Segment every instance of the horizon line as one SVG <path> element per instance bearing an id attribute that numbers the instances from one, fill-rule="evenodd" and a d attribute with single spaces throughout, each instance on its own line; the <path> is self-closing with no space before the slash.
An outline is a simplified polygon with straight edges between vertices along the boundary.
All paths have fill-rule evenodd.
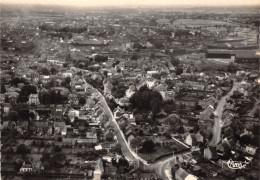
<path id="1" fill-rule="evenodd" d="M 191 2 L 187 3 L 187 0 L 178 0 L 174 2 L 172 2 L 168 0 L 162 0 L 159 2 L 154 1 L 156 0 L 143 0 L 143 2 L 139 2 L 136 0 L 128 0 L 130 1 L 122 0 L 86 0 L 47 0 L 41 1 L 37 0 L 32 2 L 33 1 L 27 0 L 20 1 L 14 0 L 1 0 L 0 4 L 2 5 L 19 6 L 17 5 L 32 6 L 36 5 L 49 6 L 62 6 L 60 7 L 72 6 L 78 8 L 86 8 L 91 7 L 89 8 L 100 7 L 115 7 L 120 8 L 127 7 L 129 8 L 138 7 L 142 8 L 146 6 L 149 7 L 166 7 L 170 8 L 175 6 L 180 7 L 180 6 L 185 7 L 238 7 L 242 6 L 251 7 L 260 7 L 259 0 L 235 0 L 235 2 L 232 0 L 228 0 L 228 4 L 227 2 L 226 4 L 227 0 L 220 0 L 217 2 L 216 0 L 208 1 L 202 0 L 198 0 L 194 2 L 194 0 L 188 0 Z"/>

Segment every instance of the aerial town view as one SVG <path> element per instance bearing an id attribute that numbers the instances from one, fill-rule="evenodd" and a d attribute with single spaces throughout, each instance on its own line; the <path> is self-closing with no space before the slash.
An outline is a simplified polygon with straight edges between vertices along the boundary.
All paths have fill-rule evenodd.
<path id="1" fill-rule="evenodd" d="M 259 156 L 259 109 L 260 105 L 259 50 L 259 32 L 260 6 L 255 5 L 213 6 L 148 6 L 142 5 L 117 6 L 113 4 L 109 6 L 74 6 L 63 4 L 0 4 L 0 33 L 1 37 L 0 50 L 0 109 L 1 123 L 0 127 L 1 151 L 0 179 L 5 180 L 190 180 L 258 180 L 260 163 Z"/>

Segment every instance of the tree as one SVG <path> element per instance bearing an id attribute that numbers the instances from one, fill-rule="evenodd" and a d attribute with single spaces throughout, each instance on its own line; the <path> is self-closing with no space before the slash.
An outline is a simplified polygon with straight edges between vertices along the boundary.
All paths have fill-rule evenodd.
<path id="1" fill-rule="evenodd" d="M 180 126 L 177 130 L 178 133 L 183 134 L 184 133 L 184 129 L 183 126 Z"/>
<path id="2" fill-rule="evenodd" d="M 120 143 L 119 145 L 118 143 L 115 147 L 115 152 L 119 154 L 123 153 L 122 152 Z"/>
<path id="3" fill-rule="evenodd" d="M 41 141 L 40 143 L 40 147 L 44 147 L 45 145 L 44 141 Z"/>
<path id="4" fill-rule="evenodd" d="M 1 93 L 5 93 L 6 92 L 5 85 L 3 84 L 1 84 Z"/>
<path id="5" fill-rule="evenodd" d="M 168 133 L 164 133 L 164 135 L 167 139 L 171 139 L 172 138 L 170 134 Z"/>
<path id="6" fill-rule="evenodd" d="M 52 73 L 50 74 L 54 74 L 58 71 L 54 68 L 51 68 L 50 72 Z"/>
<path id="7" fill-rule="evenodd" d="M 151 140 L 148 140 L 144 141 L 142 145 L 142 149 L 144 152 L 151 153 L 154 151 L 155 145 L 153 141 Z"/>
<path id="8" fill-rule="evenodd" d="M 241 93 L 237 90 L 236 90 L 233 92 L 233 96 L 232 94 L 231 98 L 236 99 L 241 99 L 243 97 L 243 93 Z"/>
<path id="9" fill-rule="evenodd" d="M 65 68 L 67 68 L 69 64 L 68 63 L 64 63 L 63 66 Z"/>
<path id="10" fill-rule="evenodd" d="M 123 158 L 120 158 L 117 165 L 119 166 L 117 167 L 129 167 L 129 164 L 127 160 Z"/>
<path id="11" fill-rule="evenodd" d="M 178 66 L 176 70 L 176 75 L 179 75 L 183 73 L 183 68 L 179 66 Z"/>
<path id="12" fill-rule="evenodd" d="M 80 97 L 79 102 L 79 104 L 83 106 L 86 102 L 86 99 L 84 97 Z"/>
<path id="13" fill-rule="evenodd" d="M 68 86 L 71 82 L 71 78 L 70 77 L 66 77 L 65 80 L 66 84 L 68 84 Z"/>
<path id="14" fill-rule="evenodd" d="M 56 98 L 56 103 L 60 103 L 58 104 L 62 103 L 63 99 L 61 95 L 60 89 L 57 93 Z"/>
<path id="15" fill-rule="evenodd" d="M 203 109 L 201 105 L 199 105 L 198 101 L 196 101 L 195 106 L 195 110 L 198 111 L 202 111 Z"/>
<path id="16" fill-rule="evenodd" d="M 46 85 L 47 88 L 50 88 L 55 87 L 55 81 L 53 79 L 49 81 Z"/>
<path id="17" fill-rule="evenodd" d="M 17 86 L 17 84 L 21 83 L 28 84 L 26 80 L 27 79 L 21 78 L 16 78 L 18 77 L 15 78 L 10 81 L 10 84 L 13 86 Z"/>
<path id="18" fill-rule="evenodd" d="M 23 86 L 19 94 L 18 101 L 24 103 L 24 102 L 28 102 L 29 98 L 29 95 L 32 94 L 37 94 L 37 90 L 36 86 L 32 85 L 27 85 Z"/>
<path id="19" fill-rule="evenodd" d="M 144 136 L 144 134 L 142 130 L 140 128 L 139 132 L 139 136 Z"/>
<path id="20" fill-rule="evenodd" d="M 7 117 L 8 119 L 9 120 L 13 122 L 17 122 L 18 118 L 19 120 L 19 116 L 18 112 L 12 110 L 10 111 L 9 112 Z"/>
<path id="21" fill-rule="evenodd" d="M 50 71 L 46 68 L 42 68 L 41 71 L 42 75 L 50 75 Z"/>
<path id="22" fill-rule="evenodd" d="M 19 145 L 18 145 L 17 149 L 17 153 L 20 154 L 26 154 L 28 151 L 25 145 L 26 144 L 21 144 Z"/>
<path id="23" fill-rule="evenodd" d="M 62 167 L 64 160 L 66 159 L 64 154 L 54 154 L 50 161 L 50 165 L 53 167 Z"/>
<path id="24" fill-rule="evenodd" d="M 48 94 L 50 102 L 50 104 L 56 104 L 58 102 L 57 99 L 57 94 L 55 90 L 51 90 Z"/>
<path id="25" fill-rule="evenodd" d="M 98 62 L 104 62 L 108 60 L 108 57 L 107 56 L 97 55 L 95 57 L 95 61 Z"/>
<path id="26" fill-rule="evenodd" d="M 35 118 L 35 114 L 33 112 L 29 112 L 28 117 L 32 119 L 34 119 Z"/>
<path id="27" fill-rule="evenodd" d="M 253 135 L 258 136 L 259 136 L 259 133 L 260 125 L 257 125 L 253 126 L 252 130 L 251 130 L 253 134 Z"/>
<path id="28" fill-rule="evenodd" d="M 174 57 L 172 57 L 171 62 L 173 66 L 178 66 L 180 64 L 180 60 Z"/>
<path id="29" fill-rule="evenodd" d="M 144 86 L 140 88 L 139 91 L 135 92 L 133 95 L 129 100 L 133 108 L 136 108 L 140 110 L 152 110 L 155 116 L 158 112 L 159 112 L 162 101 L 162 97 L 160 93 L 157 91 L 153 91 L 147 88 L 147 86 Z"/>
<path id="30" fill-rule="evenodd" d="M 160 112 L 160 106 L 161 100 L 158 98 L 153 98 L 150 102 L 150 106 L 153 114 L 153 118 L 155 118 L 156 114 Z"/>
<path id="31" fill-rule="evenodd" d="M 51 158 L 50 154 L 48 154 L 44 153 L 42 156 L 41 161 L 44 162 L 49 162 Z"/>
<path id="32" fill-rule="evenodd" d="M 54 148 L 54 152 L 57 153 L 61 152 L 62 150 L 59 146 L 55 146 Z"/>
<path id="33" fill-rule="evenodd" d="M 242 136 L 239 140 L 240 144 L 243 145 L 248 145 L 250 143 L 251 139 L 251 137 L 249 135 L 246 135 Z"/>
<path id="34" fill-rule="evenodd" d="M 23 164 L 23 161 L 21 160 L 19 160 L 15 162 L 14 169 L 19 172 L 19 171 Z"/>
<path id="35" fill-rule="evenodd" d="M 139 92 L 141 93 L 147 91 L 149 91 L 149 87 L 148 89 L 147 85 L 143 85 L 145 86 L 140 87 Z"/>
<path id="36" fill-rule="evenodd" d="M 138 60 L 138 56 L 135 54 L 134 53 L 130 59 L 133 60 Z"/>
<path id="37" fill-rule="evenodd" d="M 117 69 L 117 73 L 121 73 L 121 69 Z"/>
<path id="38" fill-rule="evenodd" d="M 107 78 L 108 74 L 108 71 L 104 70 L 106 71 L 103 72 L 105 77 Z"/>

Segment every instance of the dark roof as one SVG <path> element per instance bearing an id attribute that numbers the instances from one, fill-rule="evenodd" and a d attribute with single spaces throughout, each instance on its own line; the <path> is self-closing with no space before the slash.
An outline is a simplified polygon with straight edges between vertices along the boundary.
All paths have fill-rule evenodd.
<path id="1" fill-rule="evenodd" d="M 259 55 L 256 55 L 257 51 L 255 50 L 236 50 L 220 49 L 208 49 L 207 52 L 209 54 L 221 54 L 236 55 L 236 57 L 240 58 L 249 57 L 257 58 L 258 57 L 259 59 Z"/>
<path id="2" fill-rule="evenodd" d="M 246 53 L 242 53 L 236 54 L 236 57 L 237 59 L 242 58 L 255 58 L 253 59 L 258 58 L 259 60 L 260 56 L 255 53 L 257 52 L 250 52 Z"/>
<path id="3" fill-rule="evenodd" d="M 233 50 L 221 49 L 209 49 L 208 48 L 207 53 L 212 54 L 231 54 L 229 55 L 234 54 L 232 51 Z"/>

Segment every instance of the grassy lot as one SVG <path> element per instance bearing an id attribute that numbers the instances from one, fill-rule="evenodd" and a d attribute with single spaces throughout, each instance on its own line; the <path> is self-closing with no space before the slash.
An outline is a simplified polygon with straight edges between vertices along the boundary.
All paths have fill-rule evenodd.
<path id="1" fill-rule="evenodd" d="M 148 155 L 147 153 L 139 153 L 138 151 L 138 155 L 142 158 L 148 161 L 149 162 L 153 162 L 162 157 L 168 155 L 172 155 L 174 151 L 175 148 L 176 151 L 174 152 L 177 152 L 187 149 L 187 148 L 177 142 L 176 142 L 173 144 L 164 146 L 160 146 L 156 145 L 156 151 Z"/>

